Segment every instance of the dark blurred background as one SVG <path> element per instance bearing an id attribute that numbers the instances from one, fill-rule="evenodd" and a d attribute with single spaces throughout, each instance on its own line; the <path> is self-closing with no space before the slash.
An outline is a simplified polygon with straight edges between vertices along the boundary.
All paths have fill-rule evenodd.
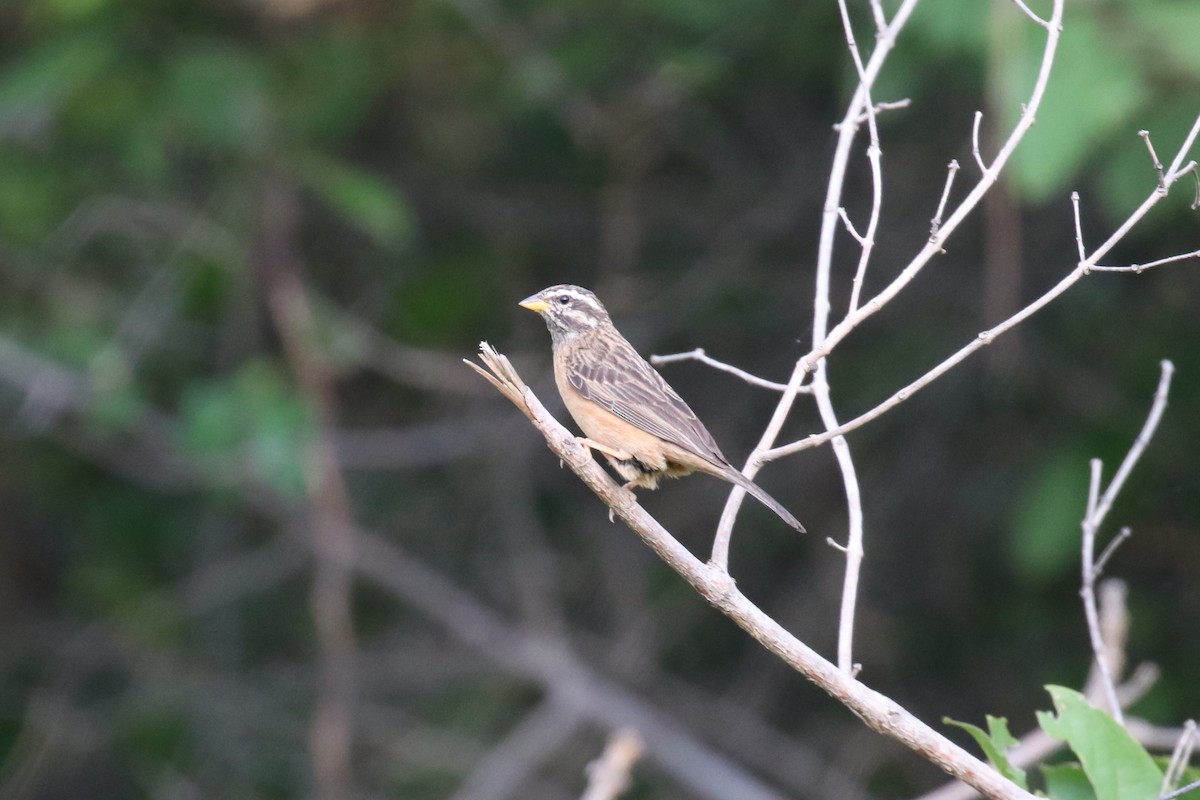
<path id="1" fill-rule="evenodd" d="M 541 322 L 515 302 L 550 283 L 579 282 L 597 291 L 626 335 L 646 354 L 695 349 L 778 381 L 810 346 L 817 230 L 838 121 L 854 84 L 835 2 L 672 0 L 602 3 L 567 0 L 6 0 L 0 11 L 0 796 L 15 798 L 574 798 L 611 728 L 633 723 L 647 743 L 629 798 L 892 798 L 939 786 L 938 770 L 875 734 L 710 609 L 560 466 L 522 415 L 461 363 L 484 338 L 508 354 L 542 399 L 566 421 L 549 377 L 549 339 Z M 1157 661 L 1162 678 L 1132 713 L 1170 727 L 1200 710 L 1200 265 L 1194 259 L 1140 275 L 1097 275 L 896 410 L 849 437 L 865 496 L 866 550 L 855 653 L 865 680 L 929 721 L 1007 716 L 1018 734 L 1032 728 L 1048 682 L 1082 686 L 1091 658 L 1078 596 L 1078 544 L 1089 457 L 1102 457 L 1109 477 L 1144 420 L 1164 357 L 1178 366 L 1167 416 L 1104 529 L 1134 528 L 1108 569 L 1129 582 L 1131 662 Z M 834 401 L 843 420 L 869 408 L 1058 281 L 1077 261 L 1068 192 L 1081 190 L 1085 238 L 1098 245 L 1156 186 L 1140 128 L 1169 161 L 1200 108 L 1200 6 L 1184 0 L 1070 2 L 1056 72 L 1036 125 L 994 193 L 902 296 L 839 346 L 829 365 Z M 1028 94 L 1043 35 L 1009 3 L 925 0 L 904 32 L 873 96 L 912 105 L 880 116 L 886 205 L 865 294 L 880 290 L 925 242 L 950 158 L 962 162 L 955 198 L 974 182 L 971 117 L 982 109 L 984 156 L 995 151 Z M 823 539 L 846 535 L 842 482 L 827 447 L 770 464 L 759 477 L 813 532 L 800 539 L 757 504 L 743 507 L 730 566 L 742 589 L 804 641 L 833 657 L 843 560 Z M 738 464 L 759 438 L 777 396 L 693 362 L 662 367 Z M 706 557 L 727 487 L 699 476 L 641 499 L 696 554 Z M 1200 247 L 1191 186 L 1182 184 L 1105 262 L 1140 263 Z M 861 146 L 852 158 L 846 208 L 863 228 L 871 178 Z M 858 250 L 843 233 L 835 258 L 835 321 L 844 310 Z M 811 403 L 802 397 L 782 441 L 822 429 Z M 854 2 L 860 42 L 874 42 L 867 4 Z"/>

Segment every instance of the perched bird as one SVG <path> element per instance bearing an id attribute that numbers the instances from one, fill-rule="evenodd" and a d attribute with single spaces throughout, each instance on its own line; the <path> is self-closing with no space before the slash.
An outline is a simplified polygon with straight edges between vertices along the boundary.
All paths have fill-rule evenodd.
<path id="1" fill-rule="evenodd" d="M 616 471 L 628 482 L 624 488 L 642 487 L 654 490 L 662 477 L 680 477 L 698 470 L 742 487 L 799 532 L 805 528 L 770 495 L 734 468 L 719 449 L 712 436 L 681 397 L 615 328 L 605 308 L 591 291 L 572 285 L 554 285 L 520 302 L 521 306 L 542 315 L 551 334 L 555 379 L 565 406 L 585 435 L 578 440 L 587 448 L 603 453 Z"/>

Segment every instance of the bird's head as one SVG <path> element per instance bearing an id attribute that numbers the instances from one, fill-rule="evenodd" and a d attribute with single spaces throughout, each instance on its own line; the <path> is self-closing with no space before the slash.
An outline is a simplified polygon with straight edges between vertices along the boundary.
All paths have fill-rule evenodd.
<path id="1" fill-rule="evenodd" d="M 609 314 L 592 292 L 579 286 L 562 284 L 547 288 L 521 301 L 519 305 L 540 314 L 545 321 L 555 343 L 565 342 L 586 334 L 610 322 Z"/>

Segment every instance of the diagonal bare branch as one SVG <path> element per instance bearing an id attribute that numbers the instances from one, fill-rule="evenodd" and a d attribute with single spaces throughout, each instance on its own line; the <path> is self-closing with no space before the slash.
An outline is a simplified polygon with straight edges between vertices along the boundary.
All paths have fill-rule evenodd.
<path id="1" fill-rule="evenodd" d="M 856 713 L 869 727 L 912 748 L 953 776 L 969 784 L 985 795 L 1000 800 L 1030 800 L 1032 796 L 1001 776 L 997 771 L 941 735 L 893 701 L 870 688 L 825 659 L 778 624 L 737 589 L 736 584 L 724 569 L 700 562 L 636 502 L 636 497 L 622 490 L 590 456 L 569 431 L 556 421 L 519 377 L 505 357 L 486 344 L 481 347 L 481 359 L 492 371 L 492 377 L 506 387 L 500 391 L 524 412 L 546 439 L 548 447 L 631 529 L 706 600 L 783 661 Z"/>

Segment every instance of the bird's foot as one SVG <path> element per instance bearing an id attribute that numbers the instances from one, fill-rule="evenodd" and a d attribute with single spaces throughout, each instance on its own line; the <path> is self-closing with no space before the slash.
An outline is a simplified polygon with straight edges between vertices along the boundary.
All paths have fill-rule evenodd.
<path id="1" fill-rule="evenodd" d="M 637 502 L 637 497 L 634 488 L 639 485 L 634 481 L 630 481 L 621 486 L 621 490 L 628 493 L 633 504 Z M 615 508 L 611 507 L 609 509 L 609 517 L 610 523 L 615 522 L 614 515 Z"/>

